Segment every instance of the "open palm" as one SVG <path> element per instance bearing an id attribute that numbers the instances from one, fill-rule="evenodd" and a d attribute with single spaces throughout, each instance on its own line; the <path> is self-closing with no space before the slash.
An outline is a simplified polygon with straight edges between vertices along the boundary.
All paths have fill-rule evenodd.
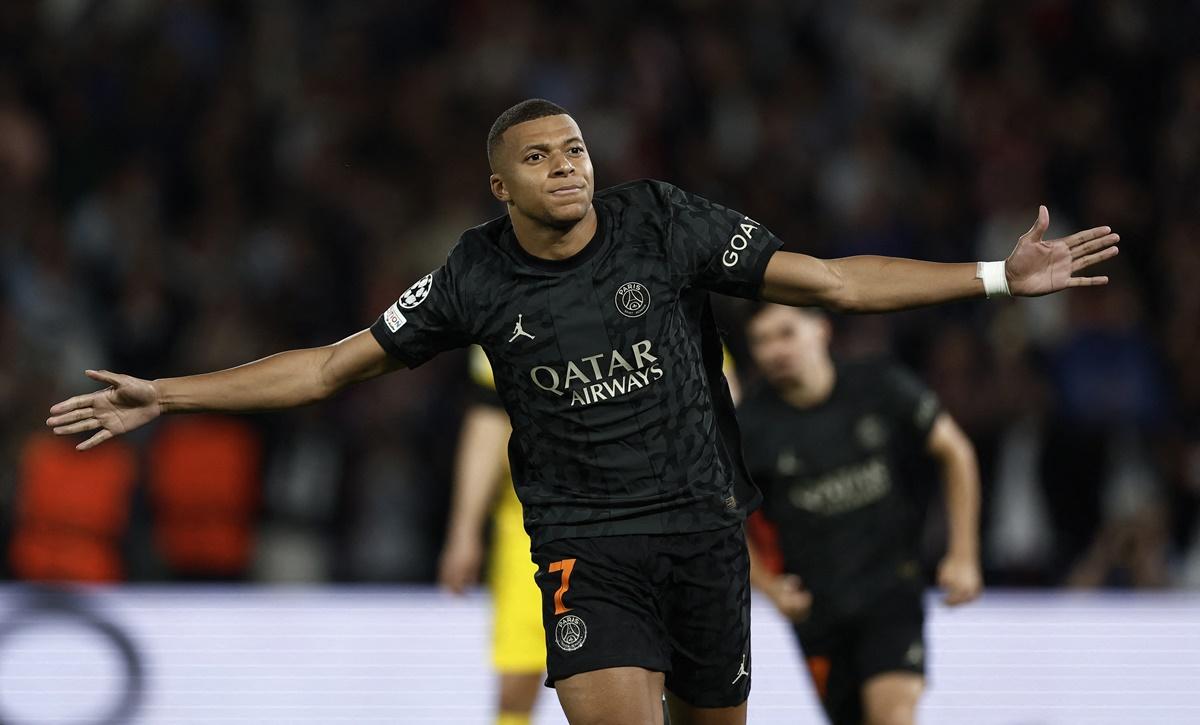
<path id="1" fill-rule="evenodd" d="M 45 422 L 58 435 L 68 435 L 95 430 L 99 431 L 75 447 L 79 450 L 87 450 L 116 436 L 133 430 L 156 418 L 161 412 L 157 391 L 150 381 L 106 371 L 87 370 L 86 375 L 95 380 L 106 383 L 111 387 L 92 393 L 73 397 L 50 407 L 51 417 Z"/>
<path id="2" fill-rule="evenodd" d="M 1108 283 L 1107 276 L 1075 277 L 1074 273 L 1115 256 L 1118 252 L 1119 235 L 1113 233 L 1110 227 L 1104 226 L 1082 231 L 1061 239 L 1044 240 L 1043 236 L 1049 225 L 1049 215 L 1046 207 L 1041 205 L 1037 219 L 1029 231 L 1020 237 L 1014 250 L 1007 260 L 1005 269 L 1011 294 L 1015 296 L 1040 296 L 1071 287 L 1101 285 Z"/>

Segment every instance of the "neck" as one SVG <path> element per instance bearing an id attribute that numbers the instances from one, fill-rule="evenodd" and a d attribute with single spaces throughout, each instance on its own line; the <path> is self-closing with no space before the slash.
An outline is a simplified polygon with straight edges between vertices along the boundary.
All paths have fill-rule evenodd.
<path id="1" fill-rule="evenodd" d="M 587 213 L 578 221 L 565 227 L 553 226 L 543 221 L 529 217 L 511 207 L 509 214 L 517 241 L 524 250 L 534 257 L 556 261 L 567 259 L 581 251 L 593 238 L 597 229 L 597 218 L 594 206 L 589 206 Z"/>
<path id="2" fill-rule="evenodd" d="M 810 371 L 808 380 L 779 389 L 780 397 L 788 404 L 798 408 L 810 408 L 825 402 L 831 395 L 836 382 L 836 369 L 831 363 Z"/>

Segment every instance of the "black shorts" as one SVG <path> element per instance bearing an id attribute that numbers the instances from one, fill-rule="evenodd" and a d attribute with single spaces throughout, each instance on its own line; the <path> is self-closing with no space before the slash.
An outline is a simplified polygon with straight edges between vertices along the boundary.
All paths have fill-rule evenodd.
<path id="1" fill-rule="evenodd" d="M 716 531 L 673 535 L 625 535 L 551 541 L 532 553 L 542 600 L 547 649 L 547 685 L 576 674 L 613 667 L 634 666 L 665 673 L 667 690 L 694 707 L 732 707 L 746 701 L 750 687 L 750 621 L 749 566 L 743 529 L 739 525 Z"/>
<path id="2" fill-rule="evenodd" d="M 924 611 L 922 589 L 911 584 L 903 584 L 882 595 L 861 611 L 830 625 L 817 628 L 805 623 L 796 626 L 796 633 L 802 649 L 807 667 L 825 712 L 834 725 L 863 722 L 862 687 L 870 678 L 887 672 L 912 672 L 923 676 L 925 672 Z"/>

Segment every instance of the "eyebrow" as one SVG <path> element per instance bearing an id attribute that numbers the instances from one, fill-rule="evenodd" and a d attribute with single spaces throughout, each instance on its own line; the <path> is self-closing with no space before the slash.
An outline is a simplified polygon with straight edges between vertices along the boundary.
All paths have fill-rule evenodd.
<path id="1" fill-rule="evenodd" d="M 522 148 L 521 153 L 523 155 L 532 150 L 547 151 L 551 148 L 549 144 L 541 143 L 536 143 L 532 144 L 528 144 Z M 563 146 L 575 143 L 583 144 L 583 139 L 577 136 L 574 136 L 562 142 Z"/>

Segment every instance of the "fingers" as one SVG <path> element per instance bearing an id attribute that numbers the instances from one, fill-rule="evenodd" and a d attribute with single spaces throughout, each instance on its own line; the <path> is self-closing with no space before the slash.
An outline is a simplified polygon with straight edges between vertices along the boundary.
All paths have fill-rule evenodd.
<path id="1" fill-rule="evenodd" d="M 85 370 L 85 373 L 88 377 L 115 387 L 120 385 L 119 376 L 108 371 Z"/>
<path id="2" fill-rule="evenodd" d="M 978 598 L 980 592 L 976 589 L 967 587 L 961 587 L 948 590 L 944 599 L 945 604 L 949 606 L 956 606 L 968 603 Z"/>
<path id="3" fill-rule="evenodd" d="M 1119 252 L 1119 248 L 1110 246 L 1097 252 L 1083 256 L 1073 260 L 1071 268 L 1072 273 L 1088 267 L 1116 256 Z"/>
<path id="4" fill-rule="evenodd" d="M 94 408 L 90 407 L 84 407 L 65 413 L 51 417 L 46 420 L 46 425 L 52 427 L 57 427 L 62 426 L 89 418 L 94 416 Z"/>
<path id="5" fill-rule="evenodd" d="M 110 431 L 106 429 L 102 429 L 97 433 L 87 440 L 77 445 L 75 450 L 83 451 L 94 447 L 112 438 L 115 435 Z"/>
<path id="6" fill-rule="evenodd" d="M 101 421 L 93 417 L 89 418 L 69 425 L 54 427 L 53 432 L 57 435 L 68 435 L 93 430 L 102 427 Z"/>
<path id="7" fill-rule="evenodd" d="M 780 587 L 785 591 L 794 592 L 798 592 L 803 590 L 801 579 L 797 575 L 785 574 L 780 576 Z"/>
<path id="8" fill-rule="evenodd" d="M 58 415 L 82 408 L 91 407 L 96 393 L 82 395 L 76 396 L 58 403 L 50 408 L 51 415 Z"/>
<path id="9" fill-rule="evenodd" d="M 1087 243 L 1110 234 L 1112 230 L 1107 226 L 1102 226 L 1078 232 L 1061 240 L 1073 249 L 1079 245 Z"/>
<path id="10" fill-rule="evenodd" d="M 1108 284 L 1109 280 L 1108 276 L 1097 276 L 1093 277 L 1072 277 L 1067 282 L 1067 287 L 1099 286 Z"/>
<path id="11" fill-rule="evenodd" d="M 50 409 L 51 415 L 59 415 L 77 409 L 91 406 L 97 393 L 91 393 L 72 397 L 53 405 Z M 88 377 L 115 387 L 119 385 L 118 375 L 107 371 L 86 370 L 84 374 Z M 49 421 L 49 425 L 55 425 Z"/>
<path id="12" fill-rule="evenodd" d="M 1115 245 L 1120 239 L 1119 234 L 1108 234 L 1095 238 L 1079 242 L 1073 244 L 1067 242 L 1071 249 L 1072 258 L 1078 258 Z"/>
<path id="13" fill-rule="evenodd" d="M 1028 237 L 1035 242 L 1041 241 L 1049 225 L 1049 218 L 1048 209 L 1043 205 L 1039 207 L 1038 216 L 1030 230 L 1023 236 Z"/>
<path id="14" fill-rule="evenodd" d="M 468 588 L 476 583 L 478 579 L 478 567 L 473 564 L 465 564 L 459 561 L 447 560 L 441 566 L 439 574 L 439 584 L 448 591 L 456 595 L 461 595 L 466 592 Z"/>

